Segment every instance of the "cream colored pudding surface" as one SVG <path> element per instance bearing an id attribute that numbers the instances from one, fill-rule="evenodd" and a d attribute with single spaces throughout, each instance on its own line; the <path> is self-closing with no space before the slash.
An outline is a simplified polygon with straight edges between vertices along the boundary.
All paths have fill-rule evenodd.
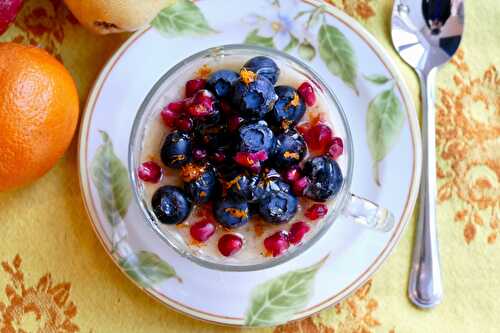
<path id="1" fill-rule="evenodd" d="M 280 230 L 288 230 L 293 223 L 299 221 L 306 221 L 311 229 L 304 237 L 301 243 L 297 245 L 291 245 L 288 251 L 291 251 L 305 243 L 318 231 L 323 223 L 332 223 L 330 216 L 332 216 L 335 197 L 324 203 L 329 207 L 327 216 L 312 222 L 304 216 L 304 211 L 315 202 L 300 197 L 298 211 L 294 218 L 286 224 L 274 225 L 267 223 L 257 216 L 252 218 L 246 225 L 230 230 L 218 225 L 215 234 L 203 243 L 193 240 L 189 233 L 190 225 L 203 219 L 202 208 L 194 205 L 191 214 L 183 223 L 176 225 L 168 225 L 156 222 L 160 229 L 168 238 L 175 238 L 178 243 L 183 244 L 190 249 L 191 253 L 205 260 L 218 263 L 229 263 L 233 265 L 246 265 L 264 262 L 272 258 L 266 251 L 264 247 L 264 239 Z M 184 81 L 178 81 L 178 88 L 164 91 L 161 98 L 154 103 L 152 112 L 145 130 L 140 157 L 140 163 L 153 160 L 163 167 L 163 175 L 160 181 L 155 184 L 139 181 L 144 196 L 151 210 L 150 202 L 153 195 L 158 188 L 165 185 L 174 185 L 182 187 L 182 181 L 179 176 L 179 171 L 166 167 L 161 163 L 160 152 L 163 141 L 171 130 L 163 124 L 160 114 L 162 108 L 169 103 L 184 98 L 184 82 L 199 76 L 200 68 L 195 66 L 190 76 L 186 75 Z M 335 105 L 330 105 L 323 93 L 315 89 L 316 95 L 316 104 L 312 107 L 308 107 L 301 122 L 307 121 L 311 115 L 321 113 L 325 122 L 331 127 L 335 135 L 345 140 L 345 131 Z M 217 245 L 219 238 L 226 233 L 238 234 L 244 241 L 243 249 L 229 257 L 225 257 L 220 254 Z M 296 88 L 303 82 L 307 80 L 305 76 L 295 71 L 287 71 L 286 66 L 276 61 L 281 70 L 277 85 L 288 85 Z M 233 58 L 229 61 L 223 59 L 206 64 L 209 70 L 230 69 L 238 72 L 248 58 L 237 59 Z M 344 176 L 347 164 L 345 151 L 337 160 Z"/>

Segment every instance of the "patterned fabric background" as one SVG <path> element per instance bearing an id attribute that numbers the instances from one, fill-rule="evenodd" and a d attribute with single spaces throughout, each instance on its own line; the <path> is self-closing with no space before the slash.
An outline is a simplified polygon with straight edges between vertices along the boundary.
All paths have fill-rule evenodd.
<path id="1" fill-rule="evenodd" d="M 499 241 L 500 221 L 500 78 L 497 67 L 500 63 L 500 31 L 497 27 L 497 19 L 500 15 L 500 5 L 496 0 L 467 1 L 466 32 L 460 52 L 439 74 L 437 101 L 439 209 L 438 215 L 445 290 L 445 302 L 433 311 L 418 311 L 405 297 L 413 234 L 413 223 L 409 227 L 396 251 L 373 279 L 342 303 L 315 316 L 272 329 L 253 331 L 278 333 L 387 332 L 496 332 L 500 329 Z M 164 307 L 144 294 L 123 276 L 101 248 L 84 211 L 77 179 L 76 142 L 52 171 L 33 185 L 13 192 L 0 194 L 0 224 L 2 228 L 2 245 L 0 249 L 0 332 L 232 332 L 240 329 L 214 326 L 190 319 Z M 93 81 L 108 58 L 128 36 L 127 34 L 97 37 L 85 31 L 68 11 L 61 0 L 26 0 L 23 9 L 14 25 L 0 39 L 42 46 L 62 61 L 75 77 L 83 104 Z M 416 76 L 395 54 L 390 44 L 389 25 L 392 0 L 329 0 L 333 4 L 357 19 L 371 31 L 398 63 L 417 101 L 419 97 Z"/>

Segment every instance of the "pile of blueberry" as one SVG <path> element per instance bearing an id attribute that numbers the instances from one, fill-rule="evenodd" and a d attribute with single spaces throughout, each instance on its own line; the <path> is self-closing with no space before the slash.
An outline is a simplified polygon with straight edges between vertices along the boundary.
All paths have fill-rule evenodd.
<path id="1" fill-rule="evenodd" d="M 304 82 L 298 89 L 288 86 L 275 86 L 281 71 L 276 63 L 268 57 L 258 56 L 245 63 L 239 73 L 229 70 L 220 70 L 213 73 L 206 79 L 196 79 L 186 82 L 185 99 L 168 104 L 161 113 L 162 121 L 172 130 L 163 143 L 160 154 L 163 165 L 173 169 L 178 169 L 184 184 L 183 188 L 168 185 L 159 188 L 152 198 L 152 208 L 159 221 L 166 224 L 179 224 L 188 217 L 194 205 L 210 205 L 214 219 L 226 229 L 233 229 L 247 224 L 255 214 L 270 224 L 286 224 L 294 217 L 298 209 L 298 197 L 304 197 L 317 202 L 323 202 L 336 195 L 343 183 L 343 176 L 335 159 L 343 152 L 342 139 L 333 136 L 331 128 L 317 116 L 299 124 L 307 108 L 315 104 L 316 98 L 314 90 L 310 83 Z M 292 225 L 290 231 L 282 231 L 265 239 L 264 245 L 272 255 L 280 255 L 291 244 L 298 244 L 309 228 L 305 222 L 299 222 Z M 214 234 L 216 228 L 215 221 L 206 219 L 191 225 L 191 236 L 198 241 L 205 241 Z M 226 256 L 232 255 L 242 247 L 243 241 L 237 234 L 226 233 L 219 241 L 219 251 Z M 149 182 L 158 182 L 162 176 L 162 168 L 154 162 L 150 161 L 142 164 L 138 170 L 139 178 Z M 327 210 L 324 204 L 315 204 L 307 210 L 306 215 L 312 220 L 324 216 Z"/>

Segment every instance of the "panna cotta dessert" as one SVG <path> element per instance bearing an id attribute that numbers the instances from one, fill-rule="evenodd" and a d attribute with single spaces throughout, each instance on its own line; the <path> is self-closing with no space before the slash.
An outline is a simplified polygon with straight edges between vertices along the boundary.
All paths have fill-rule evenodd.
<path id="1" fill-rule="evenodd" d="M 211 262 L 257 264 L 282 255 L 308 241 L 328 221 L 343 183 L 346 165 L 343 148 L 345 133 L 336 131 L 335 124 L 341 121 L 336 112 L 328 112 L 332 107 L 322 92 L 300 72 L 287 70 L 285 66 L 267 56 L 225 59 L 196 67 L 185 78 L 176 80 L 177 87 L 168 89 L 158 101 L 145 127 L 139 154 L 140 164 L 135 172 L 145 201 L 161 232 L 190 248 L 194 255 Z"/>

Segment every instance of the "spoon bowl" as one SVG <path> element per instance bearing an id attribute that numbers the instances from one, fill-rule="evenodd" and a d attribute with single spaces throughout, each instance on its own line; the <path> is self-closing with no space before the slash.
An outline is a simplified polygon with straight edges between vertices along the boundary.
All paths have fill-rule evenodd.
<path id="1" fill-rule="evenodd" d="M 416 70 L 422 73 L 428 73 L 433 69 L 448 62 L 457 50 L 460 43 L 464 27 L 464 7 L 463 0 L 395 0 L 393 9 L 392 22 L 392 41 L 394 46 L 403 60 Z"/>

